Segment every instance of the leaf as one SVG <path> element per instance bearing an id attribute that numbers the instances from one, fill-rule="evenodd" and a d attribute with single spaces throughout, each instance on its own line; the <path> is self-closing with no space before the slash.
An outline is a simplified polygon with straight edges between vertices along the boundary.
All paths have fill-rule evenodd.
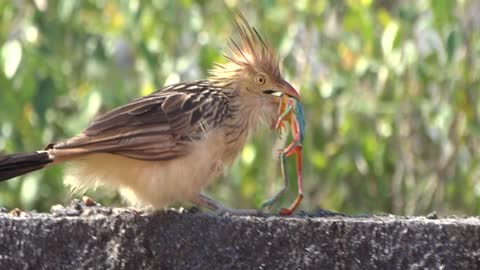
<path id="1" fill-rule="evenodd" d="M 455 53 L 455 52 L 459 46 L 460 42 L 460 38 L 458 32 L 454 30 L 450 32 L 447 38 L 447 45 L 446 43 L 447 51 L 447 55 L 449 63 L 453 58 Z"/>
<path id="2" fill-rule="evenodd" d="M 20 42 L 17 40 L 11 40 L 4 44 L 4 45 L 1 52 L 3 64 L 3 70 L 7 78 L 10 79 L 14 76 L 20 64 L 22 56 L 22 50 Z"/>
<path id="3" fill-rule="evenodd" d="M 389 22 L 383 33 L 381 40 L 381 46 L 384 56 L 388 57 L 391 53 L 394 47 L 394 45 L 395 39 L 399 31 L 399 25 L 394 21 L 390 21 L 392 22 Z"/>

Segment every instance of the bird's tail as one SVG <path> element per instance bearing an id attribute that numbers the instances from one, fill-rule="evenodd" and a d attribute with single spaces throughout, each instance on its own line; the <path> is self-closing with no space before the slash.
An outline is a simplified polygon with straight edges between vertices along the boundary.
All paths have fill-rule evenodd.
<path id="1" fill-rule="evenodd" d="M 38 151 L 40 152 L 27 153 L 23 153 L 7 155 L 0 155 L 0 181 L 4 181 L 30 172 L 38 170 L 44 167 L 49 163 L 53 162 L 53 158 L 49 155 L 47 151 Z"/>

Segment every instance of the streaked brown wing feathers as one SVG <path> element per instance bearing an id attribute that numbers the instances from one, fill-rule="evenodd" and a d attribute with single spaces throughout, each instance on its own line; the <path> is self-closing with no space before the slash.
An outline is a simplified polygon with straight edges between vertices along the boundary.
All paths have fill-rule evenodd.
<path id="1" fill-rule="evenodd" d="M 166 88 L 165 91 L 158 91 L 149 96 L 135 100 L 108 113 L 98 118 L 86 129 L 79 135 L 64 142 L 55 144 L 55 148 L 62 149 L 82 148 L 92 152 L 104 152 L 121 155 L 144 160 L 162 160 L 174 158 L 183 155 L 188 152 L 188 144 L 200 137 L 205 128 L 217 126 L 224 118 L 228 110 L 229 100 L 220 89 L 211 88 L 206 82 L 194 82 L 189 84 L 180 84 Z"/>

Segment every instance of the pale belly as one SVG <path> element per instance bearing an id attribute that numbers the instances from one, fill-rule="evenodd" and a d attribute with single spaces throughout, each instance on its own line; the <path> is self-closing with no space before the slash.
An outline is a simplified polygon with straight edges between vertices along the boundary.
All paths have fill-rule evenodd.
<path id="1" fill-rule="evenodd" d="M 145 161 L 132 159 L 121 156 L 109 154 L 92 154 L 76 160 L 68 167 L 65 183 L 79 189 L 89 188 L 103 185 L 119 189 L 124 198 L 132 204 L 139 206 L 150 205 L 156 208 L 161 208 L 175 202 L 190 201 L 196 198 L 205 187 L 219 174 L 223 171 L 223 167 L 232 161 L 232 157 L 226 157 L 225 153 L 232 150 L 226 151 L 225 139 L 222 132 L 213 132 L 200 143 L 195 144 L 191 152 L 185 156 L 167 161 Z"/>

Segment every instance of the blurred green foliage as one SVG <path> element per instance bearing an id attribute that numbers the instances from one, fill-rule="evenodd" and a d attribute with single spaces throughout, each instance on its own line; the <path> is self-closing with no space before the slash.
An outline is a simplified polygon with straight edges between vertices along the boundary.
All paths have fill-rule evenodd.
<path id="1" fill-rule="evenodd" d="M 7 153 L 36 150 L 50 142 L 64 139 L 79 132 L 98 114 L 168 84 L 204 78 L 214 62 L 223 61 L 222 52 L 229 37 L 234 34 L 228 9 L 236 6 L 277 50 L 283 59 L 285 77 L 301 91 L 307 114 L 307 133 L 304 147 L 305 199 L 302 209 L 309 210 L 320 207 L 349 213 L 382 212 L 401 214 L 425 214 L 429 212 L 480 214 L 480 94 L 479 90 L 480 8 L 478 1 L 423 0 L 393 1 L 384 0 L 252 1 L 157 1 L 0 1 L 0 151 Z M 208 191 L 215 197 L 233 207 L 255 207 L 281 187 L 277 150 L 286 143 L 286 138 L 272 143 L 273 134 L 265 128 L 259 132 L 241 154 L 237 163 Z M 63 168 L 57 166 L 0 184 L 0 206 L 46 211 L 53 204 L 64 203 L 72 196 L 62 184 Z M 121 201 L 115 192 L 102 191 L 89 194 L 105 204 L 120 205 Z M 296 190 L 292 188 L 279 205 L 286 206 L 293 200 Z M 289 166 L 291 182 L 295 179 L 294 161 Z"/>

